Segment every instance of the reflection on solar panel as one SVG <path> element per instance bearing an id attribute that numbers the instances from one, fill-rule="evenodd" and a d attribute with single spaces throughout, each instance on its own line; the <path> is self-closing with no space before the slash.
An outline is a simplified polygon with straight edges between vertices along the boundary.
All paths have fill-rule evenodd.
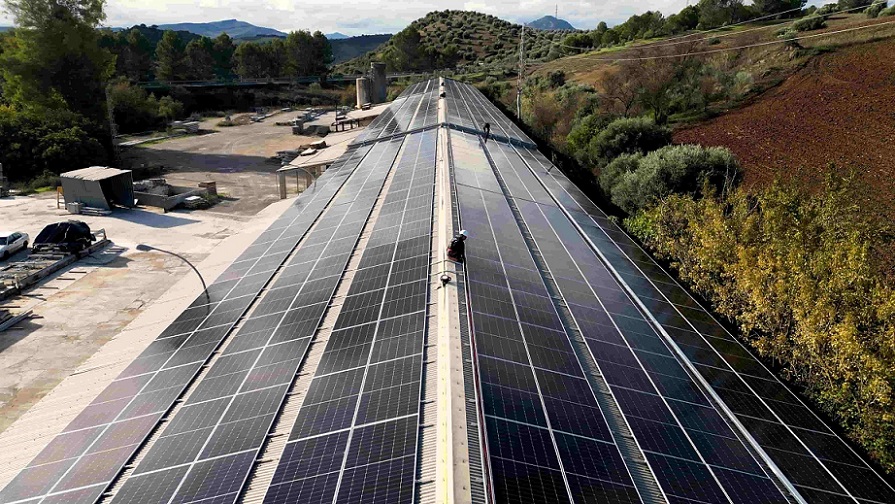
<path id="1" fill-rule="evenodd" d="M 537 150 L 526 135 L 470 85 L 432 80 L 412 85 L 362 134 L 353 146 L 202 294 L 0 492 L 1 503 L 267 503 L 661 503 L 893 503 L 895 488 L 751 354 Z M 463 227 L 470 232 L 466 263 L 457 272 L 431 244 Z M 434 430 L 437 448 L 427 447 L 424 434 Z M 432 333 L 447 334 L 449 343 L 429 341 Z M 491 140 L 482 138 L 483 124 L 491 124 Z"/>

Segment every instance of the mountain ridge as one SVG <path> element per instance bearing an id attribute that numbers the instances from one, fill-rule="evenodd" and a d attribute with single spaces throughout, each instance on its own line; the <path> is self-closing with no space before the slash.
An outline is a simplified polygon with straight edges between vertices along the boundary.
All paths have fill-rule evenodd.
<path id="1" fill-rule="evenodd" d="M 527 27 L 542 30 L 577 30 L 568 21 L 548 15 L 526 24 Z"/>
<path id="2" fill-rule="evenodd" d="M 253 24 L 235 19 L 217 21 L 201 23 L 179 23 L 158 25 L 158 28 L 164 30 L 183 31 L 187 31 L 195 34 L 213 38 L 225 32 L 233 39 L 239 39 L 262 36 L 267 36 L 286 37 L 286 33 L 270 28 L 253 25 Z"/>

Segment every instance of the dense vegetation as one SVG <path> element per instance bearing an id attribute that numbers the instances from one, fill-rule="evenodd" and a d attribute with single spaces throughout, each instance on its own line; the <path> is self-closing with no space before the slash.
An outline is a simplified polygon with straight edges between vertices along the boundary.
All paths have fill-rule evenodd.
<path id="1" fill-rule="evenodd" d="M 522 26 L 513 24 L 493 16 L 475 12 L 448 10 L 433 12 L 413 22 L 404 30 L 397 34 L 387 43 L 375 51 L 337 67 L 336 72 L 349 74 L 362 72 L 369 68 L 369 61 L 379 60 L 387 62 L 390 71 L 421 71 L 468 66 L 485 67 L 493 69 L 508 69 L 518 67 L 518 50 Z M 533 61 L 541 61 L 562 56 L 558 44 L 568 32 L 526 29 L 525 33 L 528 58 Z"/>
<path id="2" fill-rule="evenodd" d="M 691 288 L 713 304 L 714 309 L 737 325 L 741 333 L 760 354 L 782 367 L 787 377 L 803 388 L 891 473 L 895 473 L 895 376 L 895 290 L 885 279 L 876 250 L 894 245 L 886 228 L 871 220 L 856 206 L 855 186 L 839 174 L 831 173 L 824 191 L 813 195 L 788 184 L 751 194 L 742 189 L 724 197 L 697 198 L 691 195 L 673 195 L 631 217 L 627 226 L 661 258 L 667 260 Z"/>
<path id="3" fill-rule="evenodd" d="M 118 131 L 125 133 L 160 127 L 184 114 L 185 105 L 169 95 L 156 97 L 135 86 L 135 82 L 153 80 L 165 81 L 227 79 L 235 77 L 266 78 L 326 75 L 333 58 L 329 43 L 321 33 L 293 32 L 284 39 L 263 44 L 247 43 L 237 45 L 226 33 L 212 39 L 183 32 L 165 31 L 143 25 L 119 32 L 98 28 L 105 17 L 103 0 L 6 0 L 5 5 L 16 21 L 17 28 L 0 36 L 0 72 L 2 76 L 2 103 L 0 107 L 0 161 L 4 163 L 5 173 L 13 182 L 23 183 L 49 172 L 57 173 L 94 164 L 108 164 L 112 153 L 106 97 L 111 99 Z M 170 93 L 192 103 L 193 98 L 175 89 Z"/>
<path id="4" fill-rule="evenodd" d="M 132 81 L 165 81 L 231 79 L 235 77 L 248 78 L 273 78 L 326 75 L 333 60 L 332 49 L 328 40 L 320 32 L 298 31 L 290 33 L 285 39 L 277 38 L 262 42 L 246 42 L 238 44 L 225 32 L 213 39 L 184 32 L 165 31 L 160 34 L 158 29 L 139 26 L 123 32 L 103 31 L 101 45 L 117 57 L 116 74 Z"/>

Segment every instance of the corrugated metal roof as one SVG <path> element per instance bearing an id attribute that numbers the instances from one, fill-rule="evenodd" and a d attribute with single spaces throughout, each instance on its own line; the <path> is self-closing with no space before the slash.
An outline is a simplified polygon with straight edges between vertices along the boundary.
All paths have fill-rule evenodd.
<path id="1" fill-rule="evenodd" d="M 123 170 L 115 168 L 96 166 L 94 166 L 64 173 L 59 176 L 64 178 L 94 181 L 99 181 L 111 178 L 126 173 L 131 173 L 130 170 Z"/>

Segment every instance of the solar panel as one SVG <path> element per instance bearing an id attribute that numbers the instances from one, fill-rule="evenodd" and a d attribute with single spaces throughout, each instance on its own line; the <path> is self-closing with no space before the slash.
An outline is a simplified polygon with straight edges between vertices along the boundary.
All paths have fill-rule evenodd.
<path id="1" fill-rule="evenodd" d="M 408 136 L 377 220 L 323 354 L 265 499 L 267 503 L 290 502 L 298 496 L 312 495 L 315 500 L 337 502 L 410 502 L 414 493 L 424 340 L 428 286 L 428 267 L 416 268 L 414 278 L 396 269 L 400 261 L 418 260 L 428 266 L 430 251 L 428 232 L 420 238 L 417 229 L 431 227 L 434 189 L 436 132 L 429 131 Z M 335 453 L 310 469 L 301 463 L 323 442 Z"/>

